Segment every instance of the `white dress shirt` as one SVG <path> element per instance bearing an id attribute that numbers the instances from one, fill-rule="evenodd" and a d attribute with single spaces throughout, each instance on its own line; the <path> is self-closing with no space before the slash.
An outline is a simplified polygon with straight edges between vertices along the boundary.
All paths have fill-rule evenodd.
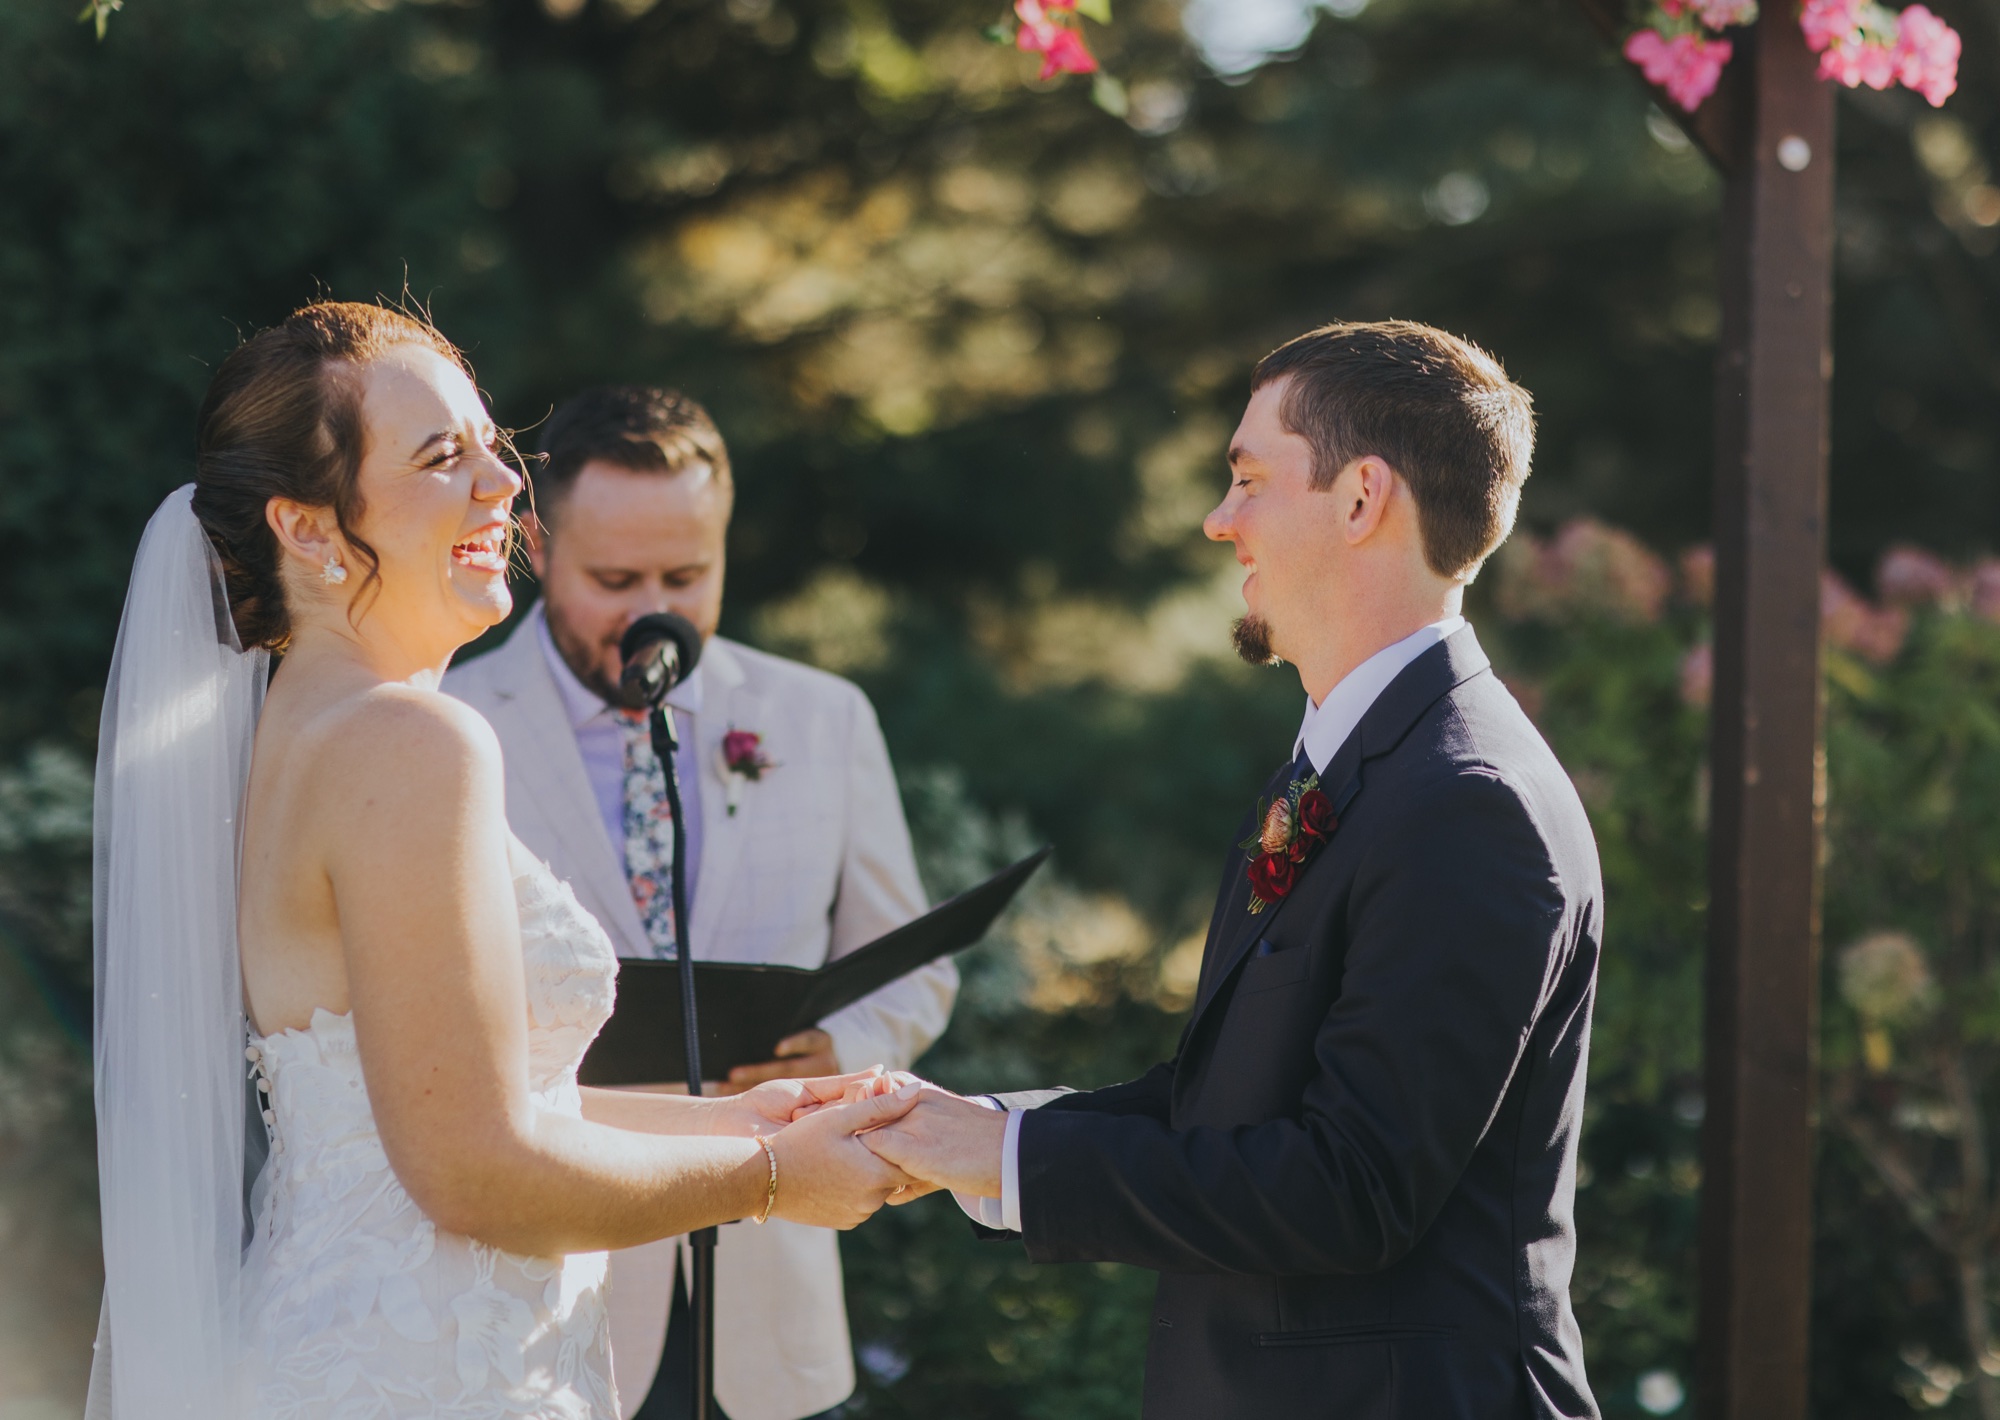
<path id="1" fill-rule="evenodd" d="M 1303 749 L 1317 773 L 1322 773 L 1380 695 L 1413 660 L 1466 625 L 1463 616 L 1453 615 L 1424 627 L 1374 654 L 1347 674 L 1316 706 L 1309 697 L 1301 727 L 1295 740 L 1293 758 Z M 983 1226 L 1017 1232 L 1021 1230 L 1018 1145 L 1023 1109 L 1009 1110 L 1003 1145 L 999 1200 L 954 1192 L 954 1199 L 968 1216 Z M 999 1102 L 980 1096 L 980 1102 L 998 1110 Z"/>
<path id="2" fill-rule="evenodd" d="M 577 677 L 559 653 L 548 626 L 543 605 L 539 603 L 529 614 L 574 733 L 594 798 L 619 865 L 624 865 L 624 731 L 617 711 Z M 667 704 L 674 710 L 679 746 L 675 758 L 683 794 L 686 906 L 691 918 L 701 856 L 701 809 L 691 716 L 699 713 L 703 705 L 702 672 L 699 662 L 692 673 L 668 693 Z"/>

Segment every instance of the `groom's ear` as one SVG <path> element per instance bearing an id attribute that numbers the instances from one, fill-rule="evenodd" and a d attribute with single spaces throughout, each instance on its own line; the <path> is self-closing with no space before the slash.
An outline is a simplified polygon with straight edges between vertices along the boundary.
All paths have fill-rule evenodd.
<path id="1" fill-rule="evenodd" d="M 1366 455 L 1352 461 L 1336 476 L 1331 491 L 1342 503 L 1341 520 L 1347 543 L 1355 546 L 1373 537 L 1383 525 L 1397 496 L 1399 479 L 1393 469 L 1378 455 Z"/>

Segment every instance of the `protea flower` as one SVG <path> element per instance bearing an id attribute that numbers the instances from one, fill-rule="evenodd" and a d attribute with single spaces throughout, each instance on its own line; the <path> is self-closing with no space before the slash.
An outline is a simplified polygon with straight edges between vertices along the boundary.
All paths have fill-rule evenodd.
<path id="1" fill-rule="evenodd" d="M 1294 819 L 1292 807 L 1288 798 L 1278 797 L 1270 806 L 1266 813 L 1260 836 L 1260 846 L 1266 854 L 1283 854 L 1291 842 L 1294 831 Z"/>

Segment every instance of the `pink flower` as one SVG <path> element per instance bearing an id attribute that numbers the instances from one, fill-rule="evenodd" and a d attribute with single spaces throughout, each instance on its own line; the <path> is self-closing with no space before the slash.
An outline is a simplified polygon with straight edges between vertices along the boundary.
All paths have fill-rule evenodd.
<path id="1" fill-rule="evenodd" d="M 1627 41 L 1624 52 L 1628 60 L 1640 66 L 1648 81 L 1663 88 L 1675 104 L 1692 113 L 1713 91 L 1734 49 L 1729 40 L 1709 40 L 1694 34 L 1684 34 L 1668 40 L 1657 31 L 1648 29 L 1637 32 Z"/>
<path id="2" fill-rule="evenodd" d="M 1909 613 L 1902 607 L 1878 609 L 1847 586 L 1838 576 L 1829 571 L 1822 574 L 1821 615 L 1827 644 L 1879 665 L 1892 661 L 1900 651 L 1909 628 Z"/>
<path id="3" fill-rule="evenodd" d="M 1961 39 L 1953 28 L 1920 3 L 1905 8 L 1899 19 L 1895 58 L 1899 82 L 1919 93 L 1936 108 L 1955 91 Z"/>
<path id="4" fill-rule="evenodd" d="M 1987 558 L 1976 564 L 1971 575 L 1971 600 L 1973 612 L 1982 618 L 1994 622 L 2000 622 L 2000 559 Z"/>
<path id="5" fill-rule="evenodd" d="M 1680 663 L 1678 676 L 1680 697 L 1685 704 L 1696 709 L 1708 707 L 1712 697 L 1714 667 L 1712 644 L 1704 642 L 1693 647 L 1684 655 Z"/>
<path id="6" fill-rule="evenodd" d="M 1861 13 L 1866 0 L 1805 0 L 1800 21 L 1809 49 L 1820 53 L 1835 44 L 1846 41 L 1861 25 Z"/>
<path id="7" fill-rule="evenodd" d="M 1859 39 L 1849 43 L 1834 44 L 1822 54 L 1818 72 L 1820 78 L 1837 82 L 1851 88 L 1865 84 L 1875 90 L 1884 90 L 1897 80 L 1897 54 L 1891 46 L 1866 39 Z"/>
<path id="8" fill-rule="evenodd" d="M 1053 18 L 1051 12 L 1073 13 L 1076 0 L 1015 0 L 1015 12 L 1020 22 L 1015 44 L 1023 53 L 1040 53 L 1043 61 L 1039 78 L 1044 81 L 1066 73 L 1085 74 L 1095 72 L 1098 66 L 1078 30 Z"/>
<path id="9" fill-rule="evenodd" d="M 1560 621 L 1579 617 L 1648 624 L 1658 621 L 1673 582 L 1667 565 L 1630 534 L 1587 517 L 1570 520 L 1548 543 L 1519 533 L 1503 548 L 1498 574 L 1502 612 L 1512 618 Z"/>
<path id="10" fill-rule="evenodd" d="M 1703 25 L 1712 30 L 1751 24 L 1758 16 L 1758 0 L 1691 0 L 1691 6 Z"/>
<path id="11" fill-rule="evenodd" d="M 1951 566 L 1933 554 L 1907 545 L 1899 545 L 1886 552 L 1878 565 L 1876 577 L 1877 596 L 1890 605 L 1914 606 L 1931 605 L 1958 598 L 1960 578 Z"/>
<path id="12" fill-rule="evenodd" d="M 1899 82 L 1923 95 L 1936 107 L 1955 90 L 1961 43 L 1958 34 L 1924 5 L 1913 5 L 1898 14 L 1874 0 L 1805 0 L 1800 23 L 1809 47 L 1820 54 L 1819 76 L 1852 87 L 1863 85 L 1880 90 Z"/>
<path id="13" fill-rule="evenodd" d="M 1682 596 L 1693 605 L 1705 608 L 1713 604 L 1715 585 L 1716 563 L 1715 549 L 1712 544 L 1701 544 L 1685 549 L 1679 559 Z"/>

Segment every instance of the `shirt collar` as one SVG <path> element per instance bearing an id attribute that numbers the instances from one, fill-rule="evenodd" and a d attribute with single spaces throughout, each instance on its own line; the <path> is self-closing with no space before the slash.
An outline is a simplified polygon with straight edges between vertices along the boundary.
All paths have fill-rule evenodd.
<path id="1" fill-rule="evenodd" d="M 1321 773 L 1385 689 L 1414 659 L 1467 625 L 1463 616 L 1454 615 L 1426 626 L 1372 655 L 1342 678 L 1316 707 L 1309 697 L 1302 724 L 1294 745 L 1294 760 L 1302 750 L 1308 755 L 1316 773 Z"/>
<path id="2" fill-rule="evenodd" d="M 531 613 L 537 637 L 573 730 L 580 729 L 597 718 L 614 712 L 599 694 L 581 681 L 560 654 L 547 623 L 544 604 L 538 603 Z M 699 663 L 695 670 L 668 694 L 666 703 L 690 715 L 699 714 L 704 699 L 702 669 Z"/>

